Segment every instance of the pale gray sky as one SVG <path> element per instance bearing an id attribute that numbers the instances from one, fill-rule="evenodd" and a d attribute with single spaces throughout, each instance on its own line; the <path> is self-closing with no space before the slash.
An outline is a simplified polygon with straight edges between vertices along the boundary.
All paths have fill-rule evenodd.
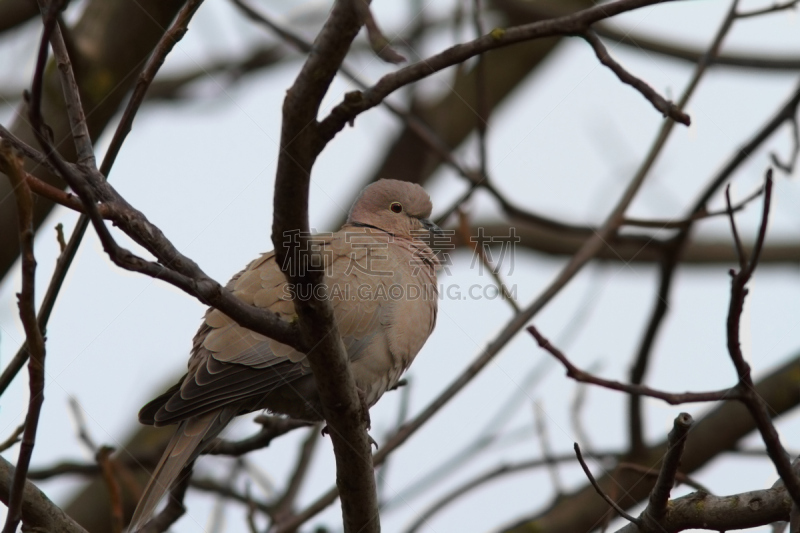
<path id="1" fill-rule="evenodd" d="M 282 99 L 300 64 L 294 60 L 226 89 L 210 76 L 200 98 L 176 105 L 148 105 L 141 111 L 111 175 L 114 186 L 209 274 L 222 283 L 259 253 L 270 249 L 271 204 Z M 80 401 L 96 441 L 120 446 L 135 426 L 137 409 L 181 373 L 204 307 L 174 287 L 113 267 L 90 230 L 64 287 L 49 328 L 46 397 L 33 464 L 37 468 L 65 459 L 91 460 L 75 436 L 66 399 L 72 394 Z M 646 100 L 600 65 L 586 42 L 570 39 L 491 117 L 489 170 L 499 188 L 524 207 L 565 220 L 598 222 L 608 213 L 655 136 L 661 118 Z M 707 74 L 688 108 L 694 125 L 677 129 L 629 213 L 641 217 L 678 217 L 715 170 L 790 93 L 797 75 L 717 68 Z M 653 300 L 657 273 L 651 266 L 613 264 L 587 267 L 534 321 L 583 368 L 600 361 L 604 376 L 624 380 Z M 672 390 L 704 390 L 733 385 L 735 375 L 723 342 L 729 278 L 724 267 L 680 270 L 671 311 L 655 352 L 649 384 Z M 520 389 L 523 375 L 547 357 L 526 334 L 520 334 L 483 373 L 392 458 L 385 493 L 395 495 L 480 433 L 504 398 Z M 439 325 L 408 374 L 413 383 L 411 413 L 418 412 L 470 363 L 510 316 L 508 305 L 499 300 L 444 300 L 440 301 Z M 343 215 L 356 188 L 377 162 L 400 124 L 378 107 L 361 116 L 329 145 L 315 167 L 311 192 L 312 226 L 323 231 Z M 744 319 L 744 347 L 758 376 L 796 352 L 800 343 L 800 284 L 796 266 L 760 268 L 753 282 Z M 553 494 L 546 470 L 509 477 L 474 492 L 437 515 L 424 532 L 485 531 L 544 505 Z M 165 71 L 196 67 L 210 58 L 225 57 L 267 38 L 222 2 L 207 2 L 166 64 Z M 709 0 L 650 7 L 616 19 L 615 23 L 638 32 L 706 46 L 730 3 Z M 533 401 L 542 402 L 554 450 L 567 453 L 575 440 L 568 410 L 576 386 L 553 364 L 545 381 L 532 389 L 507 428 L 533 428 Z M 433 497 L 489 466 L 540 455 L 538 442 L 531 438 L 484 454 L 418 498 L 405 500 L 383 516 L 384 532 L 402 531 Z M 736 23 L 723 49 L 800 55 L 800 24 L 796 11 Z M 768 487 L 776 477 L 767 461 L 726 457 L 694 476 L 712 490 L 723 494 Z M 625 446 L 624 395 L 592 388 L 584 416 L 587 431 L 596 449 Z M 677 98 L 691 74 L 690 66 L 608 43 L 610 52 L 624 65 L 663 94 Z M 516 285 L 521 302 L 531 301 L 554 276 L 564 260 L 519 252 L 508 282 Z M 797 236 L 800 228 L 800 190 L 797 179 L 778 174 L 769 236 Z M 8 361 L 24 338 L 13 301 L 20 279 L 16 272 L 0 286 L 0 362 Z M 71 229 L 77 217 L 65 209 L 56 209 L 42 228 L 36 244 L 40 296 L 49 278 L 58 249 L 52 228 L 59 221 Z M 769 162 L 769 150 L 788 155 L 792 142 L 784 130 L 737 172 L 733 192 L 741 197 L 757 187 Z M 282 481 L 291 469 L 300 431 L 247 457 L 272 479 Z M 36 33 L 0 39 L 0 80 L 26 84 L 15 59 L 27 53 L 31 69 Z M 27 376 L 22 372 L 0 401 L 0 437 L 21 423 L 27 406 Z M 307 504 L 332 485 L 335 476 L 329 440 L 324 438 L 300 501 Z M 706 408 L 698 405 L 675 407 L 647 400 L 647 437 L 661 439 L 681 409 L 699 417 Z M 437 214 L 466 187 L 451 171 L 442 169 L 428 186 Z M 375 1 L 375 15 L 390 37 L 408 24 L 411 4 Z M 470 257 L 461 253 L 441 283 L 462 289 L 492 281 L 470 268 Z M 201 531 L 208 519 L 210 497 L 190 494 L 187 514 L 173 529 L 180 533 Z M 390 393 L 372 410 L 373 436 L 380 443 L 395 420 L 399 393 Z M 314 10 L 325 3 L 264 0 L 257 5 L 275 15 Z M 366 79 L 373 81 L 394 67 L 362 54 L 351 61 Z M 800 449 L 800 422 L 796 411 L 782 419 L 779 427 L 789 449 Z M 79 483 L 73 478 L 39 484 L 56 502 L 63 502 Z M 745 237 L 751 237 L 761 209 L 757 203 L 739 216 Z M 567 339 L 559 336 L 584 306 L 590 309 L 586 324 Z M 566 487 L 583 486 L 586 478 L 576 465 L 561 469 Z M 224 476 L 231 461 L 207 457 L 197 468 Z M 230 506 L 227 531 L 245 531 L 242 508 Z M 481 195 L 471 205 L 476 216 L 499 213 L 488 197 Z M 702 223 L 700 233 L 727 236 L 727 222 L 721 219 Z M 351 85 L 338 79 L 326 99 L 326 109 L 338 102 Z M 424 90 L 435 93 L 446 87 L 449 71 L 424 82 Z M 453 1 L 425 1 L 426 13 L 448 14 Z M 230 434 L 242 435 L 256 428 L 246 417 L 231 426 Z M 311 523 L 337 524 L 338 504 Z M 418 51 L 424 56 L 444 48 L 452 33 Z M 476 160 L 471 145 L 458 152 L 467 162 Z M 10 109 L 0 108 L 0 119 L 7 125 Z M 105 135 L 97 145 L 101 155 L 109 139 Z M 768 3 L 742 1 L 744 9 Z M 15 461 L 17 447 L 3 455 Z"/>

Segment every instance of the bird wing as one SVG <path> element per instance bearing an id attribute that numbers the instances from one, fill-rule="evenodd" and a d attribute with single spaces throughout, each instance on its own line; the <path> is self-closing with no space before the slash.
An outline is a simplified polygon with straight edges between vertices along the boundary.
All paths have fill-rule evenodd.
<path id="1" fill-rule="evenodd" d="M 311 373 L 305 355 L 284 344 L 240 326 L 221 311 L 211 308 L 206 313 L 204 322 L 195 336 L 188 372 L 180 384 L 146 405 L 140 413 L 140 421 L 157 425 L 171 424 L 250 398 L 261 397 L 280 386 Z M 329 236 L 322 245 L 327 287 L 334 310 L 334 316 L 345 347 L 351 360 L 356 361 L 371 352 L 370 347 L 387 345 L 380 337 L 385 334 L 381 321 L 388 300 L 381 298 L 372 298 L 377 286 L 391 283 L 391 278 L 365 271 L 371 261 L 369 257 L 376 247 L 356 244 L 342 231 Z M 235 276 L 226 288 L 246 303 L 268 309 L 287 321 L 296 319 L 291 291 L 273 253 L 267 253 L 249 264 L 247 268 Z M 378 241 L 377 249 L 384 249 L 385 238 L 368 234 L 360 240 L 365 241 Z"/>

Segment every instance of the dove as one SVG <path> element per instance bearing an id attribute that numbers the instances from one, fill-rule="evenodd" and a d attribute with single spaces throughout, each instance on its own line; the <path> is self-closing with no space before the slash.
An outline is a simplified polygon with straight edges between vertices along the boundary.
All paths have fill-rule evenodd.
<path id="1" fill-rule="evenodd" d="M 376 403 L 385 392 L 395 387 L 435 328 L 438 296 L 436 278 L 439 261 L 424 237 L 442 232 L 429 218 L 433 206 L 422 186 L 397 180 L 380 180 L 364 188 L 351 208 L 345 225 L 338 232 L 310 236 L 310 264 L 291 266 L 324 270 L 324 285 L 334 311 L 334 319 L 343 342 L 359 395 L 367 409 Z M 136 532 L 145 526 L 162 498 L 187 465 L 191 464 L 211 441 L 238 415 L 264 410 L 274 414 L 314 422 L 323 420 L 322 408 L 306 355 L 286 345 L 240 326 L 219 310 L 209 307 L 194 339 L 186 375 L 174 386 L 144 406 L 139 413 L 140 423 L 157 426 L 178 425 L 134 513 L 129 531 Z M 286 321 L 295 320 L 294 300 L 313 297 L 300 287 L 290 286 L 272 251 L 260 256 L 232 278 L 225 288 L 247 304 L 270 310 Z"/>

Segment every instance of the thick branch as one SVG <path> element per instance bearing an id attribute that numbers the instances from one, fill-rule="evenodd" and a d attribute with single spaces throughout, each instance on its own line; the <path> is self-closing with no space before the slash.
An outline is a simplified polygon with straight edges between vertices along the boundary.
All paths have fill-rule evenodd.
<path id="1" fill-rule="evenodd" d="M 666 453 L 654 487 L 650 495 L 649 504 L 642 514 L 641 518 L 644 531 L 660 531 L 660 525 L 669 510 L 669 499 L 671 491 L 675 483 L 682 454 L 685 447 L 686 437 L 693 423 L 692 417 L 686 413 L 682 413 L 675 419 L 672 431 L 668 435 Z"/>
<path id="2" fill-rule="evenodd" d="M 21 512 L 23 522 L 30 527 L 36 527 L 49 533 L 86 533 L 86 531 L 74 521 L 63 511 L 45 496 L 33 483 L 26 481 L 24 487 Z M 15 475 L 15 468 L 7 461 L 0 456 L 0 500 L 8 506 L 11 482 Z"/>
<path id="3" fill-rule="evenodd" d="M 362 24 L 355 3 L 362 0 L 339 0 L 334 5 L 333 10 L 314 43 L 314 53 L 309 55 L 284 101 L 281 146 L 275 185 L 273 231 L 272 238 L 276 256 L 290 283 L 296 286 L 308 286 L 314 295 L 323 280 L 323 272 L 309 272 L 291 266 L 309 264 L 300 258 L 310 248 L 303 245 L 309 234 L 308 203 L 311 168 L 324 144 L 319 141 L 316 118 L 322 100 Z M 335 323 L 331 304 L 328 299 L 295 299 L 301 334 L 312 349 L 306 352 L 315 379 L 334 448 L 337 472 L 337 482 L 341 495 L 344 532 L 380 532 L 377 496 L 372 463 L 370 440 L 365 427 L 366 414 L 362 409 L 345 350 Z M 299 231 L 299 248 L 287 249 L 286 238 Z"/>
<path id="4" fill-rule="evenodd" d="M 696 492 L 671 501 L 666 513 L 653 531 L 661 533 L 675 533 L 686 530 L 695 530 L 727 531 L 747 529 L 770 524 L 774 522 L 788 520 L 791 504 L 791 500 L 784 487 L 760 490 L 727 496 L 714 496 L 704 492 Z M 643 533 L 635 524 L 628 524 L 616 533 Z"/>

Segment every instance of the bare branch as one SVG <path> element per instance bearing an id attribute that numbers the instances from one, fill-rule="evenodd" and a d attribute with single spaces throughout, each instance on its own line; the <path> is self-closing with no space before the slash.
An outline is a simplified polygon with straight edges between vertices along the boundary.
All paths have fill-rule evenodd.
<path id="1" fill-rule="evenodd" d="M 488 34 L 466 43 L 455 45 L 440 53 L 408 66 L 383 77 L 374 85 L 365 91 L 348 93 L 343 102 L 336 106 L 320 124 L 321 143 L 326 143 L 361 113 L 381 103 L 383 99 L 396 90 L 411 83 L 418 81 L 436 72 L 463 62 L 470 58 L 494 49 L 525 41 L 560 35 L 578 35 L 589 29 L 592 24 L 618 14 L 646 6 L 664 2 L 669 0 L 617 0 L 612 2 L 586 9 L 570 15 L 505 29 L 496 29 Z"/>
<path id="2" fill-rule="evenodd" d="M 800 505 L 800 480 L 795 474 L 777 431 L 771 419 L 763 398 L 755 392 L 752 379 L 750 365 L 745 361 L 740 344 L 740 320 L 748 290 L 746 286 L 758 265 L 760 254 L 766 235 L 772 195 L 772 170 L 768 169 L 766 178 L 762 219 L 750 262 L 741 254 L 740 259 L 741 268 L 738 273 L 732 271 L 731 294 L 727 322 L 727 345 L 729 354 L 736 370 L 740 381 L 737 387 L 741 393 L 741 400 L 747 407 L 755 422 L 765 444 L 769 456 L 783 481 L 787 491 L 797 505 Z M 738 251 L 742 249 L 733 216 L 731 215 L 732 230 Z"/>
<path id="3" fill-rule="evenodd" d="M 288 418 L 265 416 L 260 416 L 255 420 L 263 426 L 259 432 L 252 436 L 239 441 L 228 441 L 221 439 L 215 439 L 202 453 L 210 455 L 225 455 L 235 457 L 239 457 L 249 452 L 267 447 L 274 439 L 296 429 L 303 427 L 308 427 L 312 423 Z"/>
<path id="4" fill-rule="evenodd" d="M 23 511 L 27 473 L 35 444 L 39 418 L 44 399 L 45 371 L 45 344 L 44 337 L 36 319 L 35 300 L 35 284 L 36 262 L 34 254 L 33 200 L 31 192 L 26 183 L 21 159 L 14 154 L 7 143 L 0 141 L 0 170 L 9 177 L 15 194 L 19 223 L 19 230 L 21 249 L 22 288 L 18 296 L 19 315 L 24 329 L 31 356 L 29 364 L 29 402 L 21 444 L 8 502 L 8 510 L 3 533 L 14 533 L 23 515 Z"/>
<path id="5" fill-rule="evenodd" d="M 279 522 L 281 516 L 290 514 L 293 510 L 297 496 L 305 479 L 317 444 L 319 440 L 319 425 L 314 425 L 309 431 L 300 448 L 300 452 L 286 489 L 274 505 L 275 510 L 274 515 Z"/>
<path id="6" fill-rule="evenodd" d="M 596 491 L 618 514 L 626 519 L 633 524 L 639 525 L 641 521 L 625 512 L 618 504 L 607 495 L 605 493 L 599 485 L 584 460 L 578 443 L 574 443 L 574 449 L 578 460 L 584 472 Z"/>
<path id="7" fill-rule="evenodd" d="M 322 100 L 361 26 L 362 21 L 355 3 L 363 0 L 338 0 L 315 41 L 315 53 L 309 55 L 284 100 L 281 138 L 275 185 L 272 239 L 277 260 L 291 285 L 307 287 L 315 294 L 323 281 L 324 272 L 291 267 L 298 264 L 310 264 L 301 260 L 310 248 L 304 245 L 309 235 L 308 202 L 311 170 L 322 148 L 316 119 Z M 334 319 L 331 301 L 324 299 L 294 300 L 301 337 L 311 349 L 305 350 L 317 387 L 334 448 L 337 474 L 337 484 L 340 488 L 344 532 L 376 533 L 381 529 L 371 451 L 371 441 L 367 431 L 368 414 L 359 397 L 346 353 Z M 299 231 L 299 243 L 290 238 Z"/>
<path id="8" fill-rule="evenodd" d="M 132 127 L 133 121 L 157 72 L 159 71 L 167 56 L 188 31 L 188 25 L 203 0 L 188 0 L 178 14 L 175 20 L 159 41 L 138 79 L 115 132 L 100 168 L 100 172 L 107 177 L 126 138 Z"/>
<path id="9" fill-rule="evenodd" d="M 26 527 L 37 528 L 41 531 L 57 533 L 87 533 L 85 530 L 50 500 L 30 481 L 25 481 L 23 494 L 21 500 L 22 504 L 21 511 L 22 520 Z M 12 482 L 16 477 L 14 467 L 0 456 L 0 500 L 8 506 L 10 502 L 10 489 Z"/>
<path id="10" fill-rule="evenodd" d="M 653 53 L 691 63 L 697 63 L 706 54 L 706 50 L 693 47 L 677 41 L 659 39 L 643 32 L 639 33 L 633 26 L 619 28 L 607 21 L 593 25 L 594 31 L 601 37 L 637 50 Z M 773 53 L 766 54 L 750 53 L 728 53 L 719 54 L 711 59 L 711 65 L 716 66 L 773 71 L 785 70 L 795 72 L 800 68 L 800 57 Z M 568 15 L 575 4 L 564 0 L 556 2 L 533 2 L 522 0 L 494 0 L 493 4 L 511 20 L 522 21 Z"/>
<path id="11" fill-rule="evenodd" d="M 534 402 L 534 419 L 536 431 L 544 458 L 547 463 L 547 469 L 550 476 L 553 488 L 556 494 L 556 498 L 560 497 L 564 494 L 564 490 L 559 473 L 558 466 L 558 462 L 554 460 L 554 455 L 551 448 L 545 418 L 545 412 L 540 402 Z"/>
<path id="12" fill-rule="evenodd" d="M 693 423 L 692 417 L 686 413 L 681 413 L 675 419 L 672 431 L 668 434 L 667 448 L 658 477 L 651 493 L 649 503 L 641 517 L 643 529 L 646 531 L 651 530 L 655 532 L 660 530 L 660 525 L 667 513 L 670 493 L 675 483 L 686 440 L 687 435 Z"/>
<path id="13" fill-rule="evenodd" d="M 550 343 L 532 324 L 527 329 L 536 340 L 540 347 L 547 351 L 562 363 L 567 371 L 567 376 L 579 382 L 597 385 L 609 389 L 627 393 L 651 397 L 663 400 L 672 405 L 676 405 L 684 403 L 715 401 L 737 399 L 741 396 L 736 388 L 705 392 L 670 393 L 639 385 L 626 384 L 597 377 L 578 368 L 570 362 L 564 354 Z"/>
<path id="14" fill-rule="evenodd" d="M 577 460 L 575 454 L 569 454 L 555 455 L 548 459 L 535 459 L 509 464 L 504 464 L 489 470 L 470 479 L 428 505 L 405 531 L 405 533 L 415 533 L 434 516 L 452 502 L 470 492 L 483 486 L 487 483 L 507 475 L 511 475 L 528 470 L 546 467 L 550 462 L 563 463 L 571 463 Z M 610 454 L 585 454 L 590 457 L 600 460 L 615 456 Z"/>
<path id="15" fill-rule="evenodd" d="M 782 3 L 778 2 L 769 7 L 750 11 L 737 13 L 737 18 L 743 18 L 756 17 L 781 11 L 795 9 L 800 2 L 800 0 L 789 0 Z"/>
<path id="16" fill-rule="evenodd" d="M 660 95 L 647 83 L 631 74 L 612 58 L 605 46 L 595 32 L 591 30 L 587 30 L 582 36 L 592 47 L 597 57 L 601 63 L 609 68 L 622 82 L 631 86 L 640 92 L 659 111 L 665 116 L 668 116 L 677 122 L 689 126 L 691 121 L 689 116 L 673 103 L 666 100 Z"/>
<path id="17" fill-rule="evenodd" d="M 664 518 L 654 531 L 661 533 L 676 533 L 680 531 L 700 529 L 718 531 L 730 531 L 734 529 L 748 529 L 770 524 L 774 522 L 788 520 L 791 500 L 784 487 L 748 492 L 727 496 L 714 496 L 704 492 L 697 492 L 672 500 Z M 634 524 L 628 524 L 616 533 L 642 533 L 641 529 Z"/>
<path id="18" fill-rule="evenodd" d="M 19 442 L 20 442 L 20 438 L 25 428 L 25 424 L 23 423 L 15 429 L 7 439 L 0 444 L 0 452 L 3 452 Z"/>
<path id="19" fill-rule="evenodd" d="M 776 153 L 771 153 L 770 157 L 774 165 L 788 175 L 793 174 L 798 158 L 800 158 L 800 126 L 798 123 L 798 118 L 796 115 L 791 118 L 792 138 L 793 144 L 792 151 L 788 158 L 787 162 L 781 161 Z"/>

